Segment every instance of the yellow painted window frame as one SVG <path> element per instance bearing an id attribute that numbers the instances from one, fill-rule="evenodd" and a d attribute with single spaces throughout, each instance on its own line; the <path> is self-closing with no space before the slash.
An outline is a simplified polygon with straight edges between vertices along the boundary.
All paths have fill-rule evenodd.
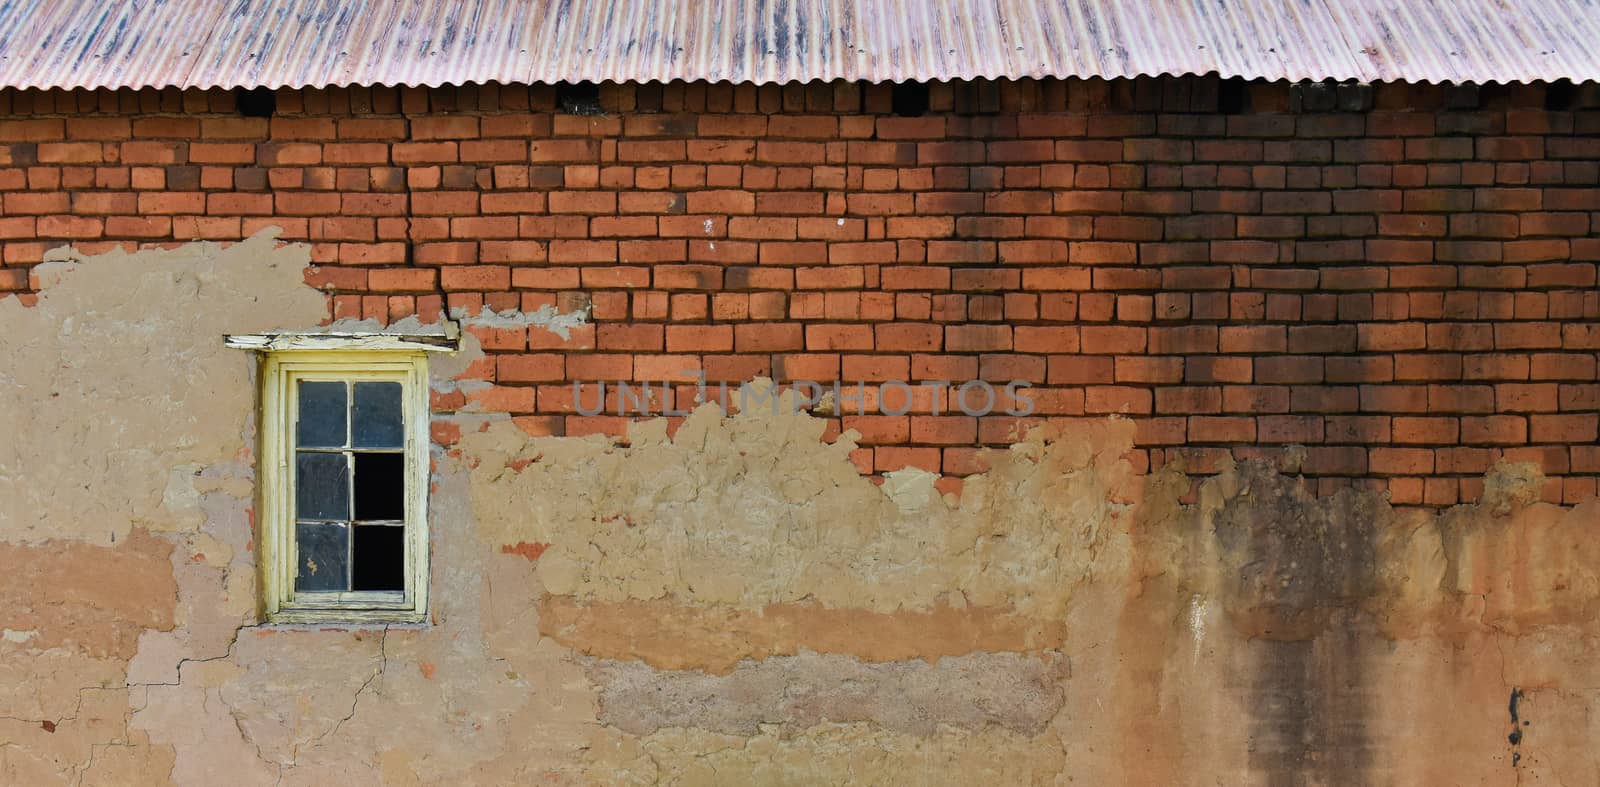
<path id="1" fill-rule="evenodd" d="M 421 623 L 428 617 L 429 551 L 427 511 L 429 480 L 429 408 L 426 352 L 414 349 L 378 350 L 283 350 L 265 352 L 262 368 L 262 399 L 260 565 L 266 618 L 272 623 Z M 396 381 L 401 383 L 405 434 L 406 492 L 405 591 L 295 593 L 297 559 L 295 531 L 294 438 L 298 412 L 298 382 L 302 380 L 351 381 Z"/>

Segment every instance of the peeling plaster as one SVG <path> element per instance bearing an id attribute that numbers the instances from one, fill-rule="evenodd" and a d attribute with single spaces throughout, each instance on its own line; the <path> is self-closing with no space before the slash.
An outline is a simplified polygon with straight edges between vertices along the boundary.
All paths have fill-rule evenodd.
<path id="1" fill-rule="evenodd" d="M 1197 488 L 1176 469 L 1141 477 L 1125 459 L 1133 426 L 1118 418 L 1055 423 L 984 457 L 991 470 L 965 479 L 961 496 L 939 495 L 930 474 L 904 470 L 875 485 L 848 461 L 855 435 L 824 442 L 822 421 L 800 412 L 733 414 L 702 406 L 669 437 L 664 419 L 633 424 L 627 439 L 528 437 L 499 412 L 451 416 L 469 429 L 453 447 L 433 447 L 433 610 L 429 626 L 345 629 L 259 625 L 252 526 L 254 383 L 249 355 L 221 348 L 222 334 L 307 329 L 327 316 L 325 297 L 303 284 L 306 249 L 276 245 L 270 232 L 245 242 L 86 258 L 61 250 L 43 267 L 37 306 L 0 301 L 0 412 L 17 436 L 0 444 L 0 566 L 0 730 L 0 782 L 20 784 L 650 784 L 989 783 L 1323 783 L 1482 784 L 1596 781 L 1600 630 L 1600 502 L 1567 508 L 1538 503 L 1538 468 L 1505 464 L 1486 477 L 1484 501 L 1438 513 L 1393 511 L 1382 498 L 1352 491 L 1315 499 L 1299 481 L 1255 462 L 1227 468 Z M 433 359 L 435 392 L 469 387 L 482 351 L 468 330 L 461 354 Z M 574 311 L 476 318 L 574 330 Z M 1506 701 L 1516 690 L 1524 735 L 1509 743 Z"/>
<path id="2" fill-rule="evenodd" d="M 467 327 L 505 329 L 536 327 L 542 328 L 564 339 L 570 339 L 573 329 L 589 323 L 592 310 L 590 306 L 564 312 L 551 305 L 545 305 L 532 312 L 524 312 L 512 309 L 497 311 L 485 305 L 476 316 L 464 309 L 451 310 L 451 317 Z"/>
<path id="3" fill-rule="evenodd" d="M 726 416 L 716 404 L 701 404 L 668 439 L 664 420 L 637 422 L 623 447 L 603 438 L 529 438 L 510 425 L 497 424 L 462 437 L 461 450 L 480 459 L 472 473 L 474 507 L 482 540 L 494 546 L 530 540 L 550 545 L 537 563 L 538 576 L 551 593 L 607 602 L 672 598 L 699 604 L 726 604 L 750 608 L 803 601 L 883 612 L 929 608 L 939 603 L 1008 609 L 1042 618 L 1060 617 L 1073 583 L 1087 570 L 1095 541 L 1130 510 L 1125 500 L 1137 481 L 1123 455 L 1132 446 L 1132 422 L 1110 421 L 1070 435 L 1042 428 L 1009 452 L 996 452 L 991 473 L 970 478 L 955 506 L 931 494 L 931 478 L 903 473 L 883 489 L 860 475 L 847 457 L 855 447 L 850 431 L 831 444 L 819 441 L 825 423 L 785 404 Z"/>

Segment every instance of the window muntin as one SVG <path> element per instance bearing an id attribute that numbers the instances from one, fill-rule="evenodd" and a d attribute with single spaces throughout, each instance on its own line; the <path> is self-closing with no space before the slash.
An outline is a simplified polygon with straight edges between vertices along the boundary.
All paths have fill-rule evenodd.
<path id="1" fill-rule="evenodd" d="M 335 381 L 299 378 L 295 400 L 296 420 L 293 471 L 296 566 L 295 593 L 371 591 L 404 592 L 404 578 L 405 480 L 403 384 L 400 380 Z"/>
<path id="2" fill-rule="evenodd" d="M 263 453 L 263 580 L 267 617 L 278 622 L 398 622 L 423 620 L 426 610 L 427 580 L 426 494 L 427 406 L 425 354 L 405 351 L 293 351 L 268 353 L 264 372 Z"/>

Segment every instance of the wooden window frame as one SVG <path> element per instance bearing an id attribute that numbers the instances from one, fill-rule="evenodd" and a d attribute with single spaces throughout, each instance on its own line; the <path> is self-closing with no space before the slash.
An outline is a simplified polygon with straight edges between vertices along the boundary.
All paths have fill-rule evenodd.
<path id="1" fill-rule="evenodd" d="M 427 510 L 429 479 L 429 394 L 426 350 L 402 346 L 382 349 L 281 349 L 265 351 L 262 366 L 260 528 L 258 541 L 265 616 L 270 623 L 347 624 L 422 623 L 427 619 L 430 570 Z M 297 562 L 294 445 L 298 408 L 298 381 L 392 381 L 401 383 L 405 436 L 405 591 L 295 592 Z"/>

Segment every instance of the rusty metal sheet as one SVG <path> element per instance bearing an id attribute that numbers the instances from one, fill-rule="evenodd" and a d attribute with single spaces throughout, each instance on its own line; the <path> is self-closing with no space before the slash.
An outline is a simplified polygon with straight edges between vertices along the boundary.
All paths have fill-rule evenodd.
<path id="1" fill-rule="evenodd" d="M 763 83 L 841 79 L 879 81 L 1209 73 L 1250 78 L 1485 82 L 1600 79 L 1600 0 L 832 0 L 0 0 L 0 85 L 19 87 L 292 86 L 509 82 L 702 80 Z"/>

